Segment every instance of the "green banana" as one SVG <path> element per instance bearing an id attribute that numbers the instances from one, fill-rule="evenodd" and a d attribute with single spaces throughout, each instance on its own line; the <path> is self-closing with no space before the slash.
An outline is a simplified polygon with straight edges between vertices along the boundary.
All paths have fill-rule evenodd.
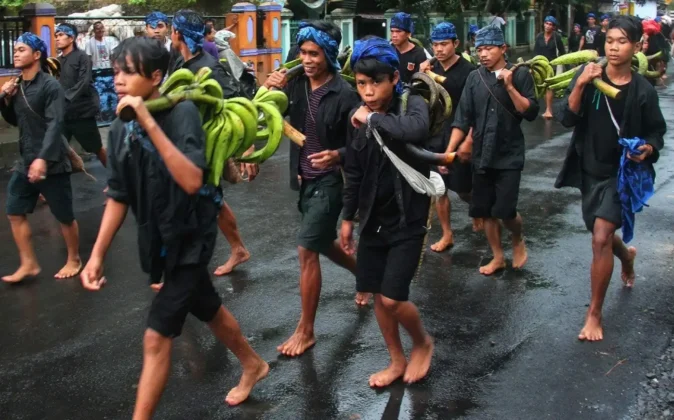
<path id="1" fill-rule="evenodd" d="M 227 160 L 225 154 L 232 140 L 232 125 L 224 112 L 220 114 L 225 122 L 221 131 L 217 139 L 212 164 L 211 162 L 210 183 L 211 185 L 218 186 L 222 177 L 223 170 Z"/>
<path id="2" fill-rule="evenodd" d="M 246 151 L 255 141 L 257 130 L 257 109 L 255 108 L 252 113 L 247 107 L 229 99 L 225 105 L 225 109 L 234 113 L 241 122 L 243 126 L 243 132 L 242 141 L 231 152 L 231 156 L 236 156 Z"/>
<path id="3" fill-rule="evenodd" d="M 288 98 L 283 91 L 275 90 L 268 91 L 262 95 L 256 97 L 253 101 L 273 102 L 277 107 L 281 113 L 281 115 L 285 113 L 288 107 Z"/>
<path id="4" fill-rule="evenodd" d="M 643 52 L 637 52 L 635 55 L 638 61 L 638 73 L 642 75 L 645 75 L 648 70 L 648 59 Z"/>
<path id="5" fill-rule="evenodd" d="M 595 50 L 583 50 L 575 52 L 562 55 L 551 61 L 550 64 L 551 66 L 564 65 L 575 65 L 584 64 L 588 62 L 596 60 L 598 57 L 598 52 Z"/>
<path id="6" fill-rule="evenodd" d="M 263 148 L 258 150 L 247 156 L 243 156 L 237 159 L 245 163 L 262 163 L 274 154 L 278 148 L 282 139 L 283 129 L 283 117 L 275 106 L 265 102 L 260 102 L 257 105 L 264 114 L 270 134 L 267 142 Z"/>
<path id="7" fill-rule="evenodd" d="M 183 86 L 190 85 L 194 80 L 194 75 L 187 69 L 178 69 L 170 75 L 164 83 L 160 86 L 159 91 L 161 94 L 165 94 L 169 92 L 173 92 L 177 88 Z"/>
<path id="8" fill-rule="evenodd" d="M 567 79 L 559 82 L 555 84 L 549 86 L 549 89 L 554 91 L 566 89 L 570 84 L 572 80 L 573 79 Z"/>
<path id="9" fill-rule="evenodd" d="M 212 72 L 212 69 L 208 67 L 202 67 L 202 68 L 198 70 L 196 74 L 194 76 L 194 81 L 198 84 L 207 79 L 211 76 Z"/>
<path id="10" fill-rule="evenodd" d="M 217 116 L 210 121 L 204 126 L 204 130 L 206 135 L 205 146 L 205 155 L 207 164 L 211 164 L 214 155 L 217 143 L 221 133 L 223 130 L 226 122 L 222 114 L 218 114 Z"/>
<path id="11" fill-rule="evenodd" d="M 225 156 L 225 160 L 233 156 L 234 154 L 244 141 L 246 134 L 246 128 L 242 119 L 237 113 L 226 107 L 225 111 L 231 124 L 232 130 L 232 137 L 229 146 L 226 150 Z M 253 135 L 254 139 L 257 131 L 256 129 Z"/>
<path id="12" fill-rule="evenodd" d="M 204 93 L 215 98 L 219 99 L 223 99 L 223 93 L 222 88 L 218 82 L 213 79 L 207 79 L 199 83 L 199 88 L 203 89 Z"/>
<path id="13" fill-rule="evenodd" d="M 579 70 L 581 66 L 577 66 L 572 69 L 559 74 L 553 77 L 545 79 L 545 82 L 550 85 L 553 84 L 557 83 L 563 80 L 565 80 L 569 78 L 573 78 L 578 70 Z"/>

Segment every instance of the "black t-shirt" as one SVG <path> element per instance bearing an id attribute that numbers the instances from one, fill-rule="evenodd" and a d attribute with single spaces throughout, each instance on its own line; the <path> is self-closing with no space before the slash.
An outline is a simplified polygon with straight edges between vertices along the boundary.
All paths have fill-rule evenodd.
<path id="1" fill-rule="evenodd" d="M 402 54 L 396 49 L 400 63 L 399 66 L 399 70 L 401 78 L 404 83 L 409 83 L 413 74 L 419 71 L 419 65 L 427 60 L 426 54 L 423 49 L 415 45 L 412 49 Z"/>
<path id="2" fill-rule="evenodd" d="M 208 67 L 212 69 L 211 78 L 217 81 L 223 91 L 223 95 L 224 99 L 240 96 L 238 81 L 232 76 L 218 60 L 211 55 L 200 51 L 197 55 L 181 65 L 182 68 L 186 68 L 195 74 L 203 67 Z"/>
<path id="3" fill-rule="evenodd" d="M 389 231 L 397 229 L 400 222 L 400 211 L 396 200 L 394 178 L 395 170 L 390 160 L 383 151 L 379 152 L 379 159 L 378 163 L 376 192 L 373 209 L 371 223 L 368 223 L 369 227 L 376 230 L 381 226 L 385 230 Z"/>
<path id="4" fill-rule="evenodd" d="M 622 149 L 618 142 L 618 132 L 612 120 L 607 104 L 607 100 L 618 126 L 622 124 L 627 95 L 630 84 L 620 86 L 612 83 L 604 73 L 601 78 L 609 84 L 623 92 L 619 100 L 615 100 L 600 93 L 592 84 L 585 89 L 589 89 L 585 96 L 586 122 L 588 120 L 586 136 L 584 140 L 582 165 L 585 172 L 598 177 L 607 177 L 616 176 L 619 166 Z"/>
<path id="5" fill-rule="evenodd" d="M 579 50 L 581 36 L 583 35 L 572 33 L 568 38 L 568 48 L 569 52 L 575 52 Z"/>
<path id="6" fill-rule="evenodd" d="M 595 38 L 595 44 L 596 50 L 597 50 L 600 57 L 604 57 L 606 55 L 605 52 L 606 32 L 599 30 Z"/>
<path id="7" fill-rule="evenodd" d="M 600 31 L 600 27 L 596 26 L 592 27 L 586 27 L 582 33 L 585 38 L 585 42 L 583 48 L 584 50 L 593 49 L 597 49 L 597 40 L 598 42 L 597 36 Z"/>

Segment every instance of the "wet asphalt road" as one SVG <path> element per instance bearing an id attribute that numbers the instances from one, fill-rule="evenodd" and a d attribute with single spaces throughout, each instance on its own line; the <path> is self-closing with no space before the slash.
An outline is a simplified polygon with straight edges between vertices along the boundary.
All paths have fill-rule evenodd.
<path id="1" fill-rule="evenodd" d="M 371 309 L 355 309 L 353 276 L 326 260 L 323 264 L 323 287 L 316 328 L 318 345 L 296 361 L 277 356 L 276 347 L 293 332 L 299 313 L 298 272 L 295 238 L 299 217 L 296 207 L 297 194 L 288 189 L 287 146 L 264 165 L 256 182 L 227 187 L 225 196 L 237 215 L 240 230 L 253 258 L 232 275 L 213 280 L 227 307 L 234 313 L 253 346 L 272 366 L 269 376 L 240 408 L 228 408 L 223 402 L 226 392 L 237 383 L 240 370 L 235 358 L 195 318 L 189 318 L 181 337 L 175 341 L 172 374 L 155 418 L 164 419 L 445 419 L 463 416 L 479 419 L 631 419 L 640 382 L 668 343 L 672 332 L 672 273 L 674 209 L 674 145 L 668 140 L 657 167 L 656 194 L 647 209 L 638 216 L 635 244 L 639 248 L 636 289 L 624 291 L 616 268 L 605 306 L 605 341 L 594 345 L 576 341 L 589 298 L 590 236 L 585 230 L 580 214 L 579 194 L 572 190 L 554 190 L 553 185 L 571 135 L 556 123 L 525 123 L 527 158 L 520 197 L 530 258 L 523 272 L 506 271 L 492 278 L 481 277 L 476 269 L 490 257 L 485 237 L 472 232 L 466 205 L 452 195 L 456 246 L 445 254 L 426 253 L 422 269 L 412 288 L 411 298 L 419 306 L 425 325 L 436 340 L 436 352 L 428 379 L 411 387 L 397 383 L 382 392 L 368 388 L 368 375 L 387 366 L 387 352 Z M 0 419 L 130 419 L 142 360 L 141 347 L 146 315 L 153 296 L 138 265 L 134 219 L 130 216 L 117 236 L 106 262 L 107 287 L 99 294 L 85 293 L 77 279 L 57 281 L 51 277 L 64 262 L 65 249 L 57 224 L 43 206 L 30 219 L 43 272 L 38 279 L 15 286 L 0 285 Z M 73 177 L 83 256 L 86 260 L 94 241 L 102 212 L 104 169 L 96 162 L 90 163 L 97 184 L 80 174 Z M 7 221 L 0 218 L 1 273 L 11 272 L 19 262 Z M 673 88 L 660 92 L 663 112 L 669 120 L 670 138 L 674 128 Z M 230 250 L 225 240 L 220 237 L 212 267 L 225 261 Z M 0 178 L 0 201 L 4 206 L 7 175 Z M 436 220 L 428 244 L 440 237 Z"/>

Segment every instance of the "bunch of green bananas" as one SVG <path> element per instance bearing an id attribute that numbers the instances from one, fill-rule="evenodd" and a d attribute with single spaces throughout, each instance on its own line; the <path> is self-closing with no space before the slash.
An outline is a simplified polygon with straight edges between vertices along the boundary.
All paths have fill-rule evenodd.
<path id="1" fill-rule="evenodd" d="M 441 130 L 445 120 L 451 116 L 453 103 L 450 96 L 443 86 L 436 81 L 430 74 L 439 78 L 443 77 L 430 72 L 429 74 L 418 72 L 411 76 L 410 85 L 404 90 L 408 94 L 416 94 L 422 96 L 429 106 L 430 126 L 430 133 L 433 137 Z M 406 107 L 406 100 L 400 111 L 401 115 Z"/>
<path id="2" fill-rule="evenodd" d="M 525 61 L 521 58 L 519 58 L 517 64 L 511 69 L 514 71 L 520 67 L 528 67 L 529 71 L 532 75 L 534 80 L 535 95 L 538 99 L 544 96 L 546 90 L 545 79 L 554 76 L 554 71 L 551 64 L 545 56 L 539 55 L 529 60 Z"/>

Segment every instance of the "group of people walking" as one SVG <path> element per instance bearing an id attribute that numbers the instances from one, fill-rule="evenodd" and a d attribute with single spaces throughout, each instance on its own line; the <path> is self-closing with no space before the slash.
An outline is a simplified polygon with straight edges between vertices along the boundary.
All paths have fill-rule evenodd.
<path id="1" fill-rule="evenodd" d="M 299 356 L 316 344 L 315 323 L 322 283 L 320 254 L 353 274 L 358 305 L 367 305 L 374 295 L 374 311 L 390 356 L 389 366 L 368 378 L 371 387 L 384 387 L 399 379 L 412 384 L 428 375 L 435 344 L 409 294 L 423 251 L 433 199 L 414 190 L 373 137 L 380 136 L 390 151 L 423 176 L 438 172 L 447 188 L 467 202 L 475 231 L 484 231 L 494 257 L 478 271 L 488 276 L 507 267 L 501 229 L 510 231 L 513 269 L 523 269 L 529 257 L 517 202 L 526 150 L 521 121 L 536 119 L 540 110 L 530 73 L 507 62 L 504 32 L 495 24 L 476 31 L 472 45 L 481 65 L 477 68 L 457 53 L 461 46 L 454 24 L 443 21 L 431 33 L 435 63 L 408 40 L 414 30 L 411 15 L 399 13 L 391 19 L 392 42 L 371 35 L 355 42 L 350 62 L 355 78 L 355 89 L 339 76 L 338 52 L 342 37 L 339 28 L 327 21 L 302 22 L 296 38 L 304 73 L 288 81 L 284 69 L 271 74 L 263 85 L 283 90 L 289 98 L 289 122 L 307 137 L 303 148 L 291 143 L 290 163 L 291 187 L 299 191 L 298 209 L 301 213 L 297 243 L 300 271 L 301 312 L 296 330 L 277 350 L 285 356 Z M 15 283 L 40 272 L 27 220 L 41 193 L 62 227 L 70 256 L 57 277 L 80 276 L 84 288 L 97 292 L 107 283 L 102 271 L 105 256 L 130 207 L 136 218 L 141 265 L 157 294 L 152 303 L 144 338 L 144 359 L 133 418 L 150 419 L 168 379 L 172 341 L 179 335 L 189 312 L 208 325 L 215 336 L 237 356 L 244 370 L 239 384 L 229 392 L 226 401 L 233 406 L 246 400 L 256 383 L 266 376 L 270 366 L 249 346 L 232 314 L 224 308 L 207 272 L 220 226 L 232 247 L 232 259 L 218 270 L 222 275 L 249 258 L 221 189 L 205 187 L 204 133 L 197 106 L 185 101 L 168 111 L 149 113 L 143 101 L 159 97 L 159 88 L 166 75 L 178 68 L 211 68 L 226 97 L 242 95 L 228 67 L 203 51 L 206 26 L 202 17 L 193 11 L 179 10 L 170 22 L 161 12 L 147 16 L 147 36 L 123 40 L 111 56 L 120 108 L 132 107 L 137 117 L 133 122 L 113 121 L 104 154 L 99 138 L 91 147 L 108 168 L 107 203 L 90 259 L 82 270 L 78 249 L 78 227 L 73 210 L 65 133 L 87 137 L 87 114 L 67 126 L 65 115 L 84 107 L 89 82 L 73 76 L 73 71 L 85 75 L 91 63 L 74 48 L 69 28 L 61 25 L 55 31 L 63 65 L 59 82 L 45 71 L 46 47 L 40 38 L 28 32 L 15 41 L 15 64 L 22 72 L 20 80 L 5 83 L 0 109 L 5 120 L 20 127 L 21 159 L 9 182 L 6 209 L 21 259 L 20 269 L 2 280 Z M 630 241 L 635 217 L 624 201 L 634 197 L 619 187 L 626 183 L 651 183 L 666 129 L 654 87 L 631 69 L 632 55 L 641 48 L 642 24 L 635 17 L 619 16 L 609 20 L 605 36 L 606 68 L 590 63 L 581 70 L 551 114 L 564 125 L 575 129 L 556 187 L 570 186 L 581 189 L 583 219 L 592 236 L 591 303 L 579 339 L 602 340 L 601 308 L 613 268 L 613 255 L 621 260 L 624 285 L 633 286 L 636 249 L 627 247 L 615 232 L 622 226 L 625 243 Z M 400 111 L 401 92 L 415 72 L 430 69 L 446 78 L 443 85 L 453 101 L 453 113 L 436 136 L 430 136 L 429 108 L 420 96 L 410 95 L 405 112 Z M 444 234 L 430 249 L 440 253 L 454 245 L 448 195 L 438 197 L 435 205 Z M 456 153 L 457 158 L 448 166 L 432 167 L 409 154 L 405 144 L 413 144 L 439 152 Z M 598 77 L 625 93 L 618 99 L 606 98 L 591 82 Z M 413 345 L 408 357 L 401 344 L 400 325 L 411 336 Z M 250 165 L 243 167 L 252 180 L 260 168 Z M 358 245 L 354 240 L 357 222 Z"/>

